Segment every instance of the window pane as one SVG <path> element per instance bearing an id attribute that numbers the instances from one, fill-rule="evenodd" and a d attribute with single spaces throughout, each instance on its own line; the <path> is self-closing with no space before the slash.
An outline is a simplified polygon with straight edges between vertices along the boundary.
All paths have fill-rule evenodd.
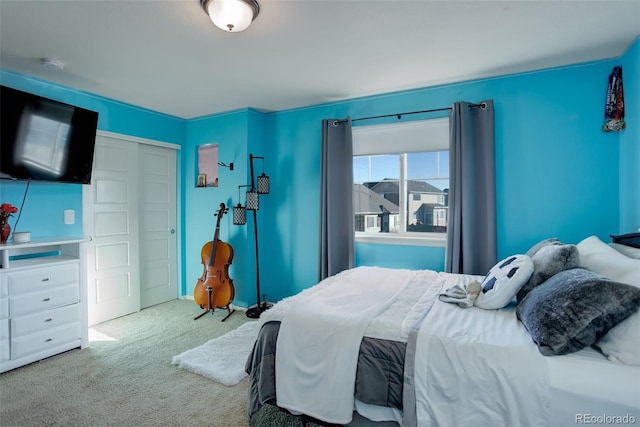
<path id="1" fill-rule="evenodd" d="M 449 151 L 441 151 L 443 152 L 439 152 L 439 161 L 440 173 L 440 177 L 444 177 L 448 178 L 449 176 Z"/>
<path id="2" fill-rule="evenodd" d="M 412 153 L 407 154 L 407 232 L 438 232 L 445 233 L 448 219 L 448 192 L 449 182 L 448 177 L 449 167 L 448 163 L 449 159 L 448 151 L 433 151 L 435 152 Z"/>
<path id="3" fill-rule="evenodd" d="M 424 152 L 422 153 L 411 153 L 407 154 L 407 178 L 410 179 L 428 178 L 438 177 L 438 163 L 437 152 Z"/>
<path id="4" fill-rule="evenodd" d="M 413 179 L 442 178 L 448 178 L 449 174 L 449 155 L 448 151 L 435 151 L 431 152 L 411 153 L 407 153 L 407 179 Z"/>
<path id="5" fill-rule="evenodd" d="M 448 216 L 448 179 L 416 180 L 407 180 L 407 232 L 428 232 L 445 233 L 446 231 Z"/>
<path id="6" fill-rule="evenodd" d="M 399 229 L 399 197 L 400 155 L 377 155 L 375 156 L 355 156 L 353 161 L 354 175 L 354 207 L 356 231 L 368 233 L 397 233 Z"/>
<path id="7" fill-rule="evenodd" d="M 360 233 L 417 233 L 426 236 L 427 233 L 446 233 L 448 218 L 449 163 L 448 142 L 448 119 L 432 119 L 420 124 L 426 126 L 417 132 L 418 127 L 407 124 L 400 126 L 395 124 L 366 127 L 362 129 L 354 128 L 354 190 L 353 194 L 354 200 L 356 231 Z M 404 132 L 410 128 L 412 132 Z"/>
<path id="8" fill-rule="evenodd" d="M 361 156 L 359 157 L 354 157 L 353 162 L 354 183 L 360 183 L 366 182 L 370 180 L 370 173 L 369 156 Z"/>
<path id="9" fill-rule="evenodd" d="M 377 155 L 375 156 L 358 156 L 354 157 L 353 167 L 354 171 L 354 183 L 360 183 L 378 181 L 386 179 L 399 179 L 399 155 Z"/>

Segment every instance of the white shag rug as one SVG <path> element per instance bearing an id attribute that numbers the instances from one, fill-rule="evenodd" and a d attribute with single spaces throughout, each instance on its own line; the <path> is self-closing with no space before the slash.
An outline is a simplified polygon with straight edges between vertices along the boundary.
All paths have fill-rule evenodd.
<path id="1" fill-rule="evenodd" d="M 247 376 L 245 369 L 245 364 L 248 356 L 258 335 L 260 322 L 254 321 L 248 321 L 236 329 L 222 336 L 211 340 L 204 344 L 173 357 L 172 364 L 187 370 L 228 386 L 234 386 Z"/>

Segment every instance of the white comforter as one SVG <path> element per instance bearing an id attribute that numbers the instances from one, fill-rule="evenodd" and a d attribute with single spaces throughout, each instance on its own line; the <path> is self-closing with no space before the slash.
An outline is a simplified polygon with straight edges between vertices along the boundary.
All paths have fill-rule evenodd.
<path id="1" fill-rule="evenodd" d="M 466 309 L 436 300 L 422 324 L 416 345 L 414 378 L 417 422 L 419 426 L 543 426 L 549 424 L 550 393 L 548 371 L 544 357 L 540 354 L 523 325 L 518 321 L 512 308 L 497 310 L 484 310 L 474 307 Z M 469 276 L 440 273 L 438 277 L 442 280 L 442 289 L 448 288 L 461 281 L 469 280 Z"/>
<path id="2" fill-rule="evenodd" d="M 370 321 L 393 303 L 397 295 L 405 289 L 416 273 L 409 270 L 393 270 L 374 267 L 359 267 L 326 279 L 320 289 L 311 295 L 300 295 L 282 319 L 276 346 L 276 396 L 278 405 L 295 413 L 304 413 L 329 423 L 346 424 L 352 420 L 356 371 L 360 343 Z"/>
<path id="3" fill-rule="evenodd" d="M 329 422 L 346 424 L 350 420 L 353 408 L 353 392 L 357 354 L 362 336 L 406 342 L 414 324 L 424 318 L 416 352 L 415 377 L 418 425 L 497 425 L 494 420 L 503 420 L 504 425 L 543 425 L 548 413 L 548 375 L 544 361 L 524 328 L 517 320 L 513 310 L 490 311 L 473 308 L 465 309 L 438 301 L 439 292 L 461 281 L 478 279 L 474 276 L 440 273 L 427 270 L 410 271 L 368 267 L 360 267 L 337 275 L 280 302 L 262 314 L 260 322 L 281 321 L 276 354 L 276 383 L 278 404 L 295 412 L 301 412 Z M 352 362 L 340 363 L 326 352 L 346 349 Z M 349 339 L 342 333 L 346 324 L 353 322 L 358 325 L 348 331 Z M 364 310 L 365 315 L 357 319 L 350 312 Z M 330 340 L 341 345 L 325 346 Z M 343 279 L 354 279 L 350 284 Z"/>

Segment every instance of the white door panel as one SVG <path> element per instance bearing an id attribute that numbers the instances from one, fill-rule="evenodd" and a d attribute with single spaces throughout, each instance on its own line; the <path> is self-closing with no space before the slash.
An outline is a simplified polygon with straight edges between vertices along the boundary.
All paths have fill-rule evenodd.
<path id="1" fill-rule="evenodd" d="M 167 144 L 160 144 L 135 138 L 100 132 L 96 141 L 94 168 L 91 186 L 83 186 L 84 232 L 93 239 L 88 245 L 89 321 L 91 325 L 115 318 L 178 297 L 176 213 L 177 206 L 176 183 L 176 151 Z"/>
<path id="2" fill-rule="evenodd" d="M 149 145 L 140 145 L 140 184 L 143 190 L 140 205 L 141 282 L 141 307 L 144 308 L 177 298 L 178 294 L 177 280 L 176 223 L 176 151 L 167 148 Z"/>
<path id="3" fill-rule="evenodd" d="M 127 194 L 129 182 L 123 180 L 110 178 L 110 179 L 101 178 L 95 180 L 95 204 L 104 204 L 115 203 L 126 204 L 128 200 L 128 194 Z"/>
<path id="4" fill-rule="evenodd" d="M 138 149 L 137 144 L 114 138 L 98 136 L 96 140 L 95 159 L 91 186 L 84 186 L 82 194 L 85 198 L 84 209 L 85 228 L 92 239 L 86 246 L 88 250 L 88 310 L 89 326 L 140 310 L 138 211 Z"/>
<path id="5" fill-rule="evenodd" d="M 101 237 L 124 236 L 128 234 L 129 214 L 127 211 L 113 211 L 111 212 L 99 212 L 95 213 L 94 220 L 95 225 L 94 228 L 94 237 Z"/>
<path id="6" fill-rule="evenodd" d="M 116 302 L 122 299 L 130 298 L 132 291 L 131 277 L 127 272 L 119 275 L 115 274 L 109 276 L 105 276 L 95 280 L 96 296 L 96 302 L 98 305 Z"/>

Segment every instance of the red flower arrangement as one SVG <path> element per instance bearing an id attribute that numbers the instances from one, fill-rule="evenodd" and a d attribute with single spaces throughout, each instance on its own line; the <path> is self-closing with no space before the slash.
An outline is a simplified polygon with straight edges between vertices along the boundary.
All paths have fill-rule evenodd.
<path id="1" fill-rule="evenodd" d="M 15 213 L 18 212 L 18 208 L 13 206 L 13 205 L 6 203 L 2 203 L 0 206 L 0 217 L 5 223 L 7 219 Z"/>
<path id="2" fill-rule="evenodd" d="M 2 203 L 0 206 L 0 243 L 3 244 L 7 242 L 11 229 L 8 223 L 8 218 L 14 215 L 19 209 L 10 204 L 6 203 Z"/>

